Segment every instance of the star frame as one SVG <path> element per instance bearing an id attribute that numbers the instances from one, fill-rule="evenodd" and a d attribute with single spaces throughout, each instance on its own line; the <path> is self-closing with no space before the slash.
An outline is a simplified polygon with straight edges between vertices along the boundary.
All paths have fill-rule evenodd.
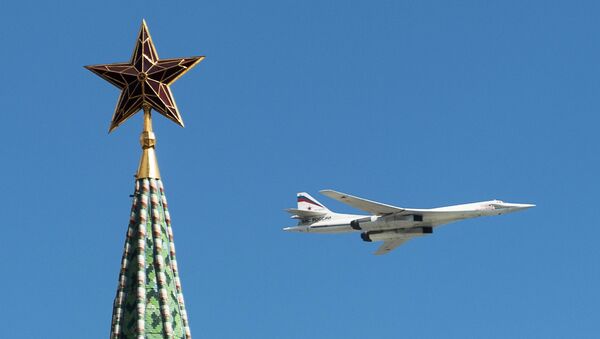
<path id="1" fill-rule="evenodd" d="M 84 66 L 89 70 L 106 80 L 121 90 L 121 93 L 114 112 L 109 129 L 109 133 L 115 129 L 145 106 L 152 108 L 174 122 L 183 127 L 184 125 L 171 90 L 170 85 L 197 64 L 204 59 L 204 56 L 198 56 L 182 58 L 159 59 L 156 49 L 151 37 L 145 20 L 143 19 L 132 57 L 129 63 L 118 63 Z"/>

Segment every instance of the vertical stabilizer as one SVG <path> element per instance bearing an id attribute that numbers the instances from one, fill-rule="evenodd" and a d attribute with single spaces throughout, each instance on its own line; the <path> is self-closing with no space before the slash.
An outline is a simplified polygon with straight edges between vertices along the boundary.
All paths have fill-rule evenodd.
<path id="1" fill-rule="evenodd" d="M 330 212 L 329 209 L 315 199 L 306 192 L 297 193 L 297 206 L 298 210 L 308 211 L 323 212 Z"/>

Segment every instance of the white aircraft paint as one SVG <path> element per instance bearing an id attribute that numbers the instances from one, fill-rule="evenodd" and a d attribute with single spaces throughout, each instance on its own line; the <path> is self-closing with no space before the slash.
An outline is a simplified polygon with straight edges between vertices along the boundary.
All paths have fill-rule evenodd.
<path id="1" fill-rule="evenodd" d="M 435 227 L 457 221 L 472 218 L 505 214 L 527 209 L 536 206 L 532 204 L 505 203 L 499 200 L 493 200 L 428 209 L 415 209 L 403 208 L 385 204 L 330 190 L 323 190 L 319 193 L 369 213 L 369 215 L 347 214 L 334 213 L 307 193 L 303 192 L 297 194 L 297 208 L 285 210 L 292 214 L 292 218 L 300 220 L 297 226 L 286 227 L 282 230 L 289 232 L 330 233 L 361 232 L 361 238 L 365 241 L 383 241 L 382 246 L 374 253 L 377 255 L 386 254 L 412 238 L 432 233 Z"/>

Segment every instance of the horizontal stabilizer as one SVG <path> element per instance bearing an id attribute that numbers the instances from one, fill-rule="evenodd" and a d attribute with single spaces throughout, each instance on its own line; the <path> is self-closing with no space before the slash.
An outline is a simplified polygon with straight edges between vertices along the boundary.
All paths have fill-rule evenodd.
<path id="1" fill-rule="evenodd" d="M 326 215 L 329 211 L 323 211 L 305 210 L 289 208 L 289 209 L 284 210 L 287 212 L 291 214 L 292 214 L 292 218 L 299 219 L 305 219 L 317 217 Z"/>

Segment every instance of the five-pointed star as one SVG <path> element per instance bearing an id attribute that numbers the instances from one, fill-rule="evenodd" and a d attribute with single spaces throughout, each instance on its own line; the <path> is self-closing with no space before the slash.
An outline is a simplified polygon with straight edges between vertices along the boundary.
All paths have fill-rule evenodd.
<path id="1" fill-rule="evenodd" d="M 122 90 L 110 125 L 109 133 L 140 110 L 144 105 L 148 105 L 166 117 L 183 127 L 184 125 L 169 86 L 171 84 L 191 68 L 204 59 L 204 56 L 182 58 L 164 59 L 160 61 L 145 21 L 143 21 L 130 63 L 120 63 L 101 65 L 84 66 L 88 69 Z"/>

